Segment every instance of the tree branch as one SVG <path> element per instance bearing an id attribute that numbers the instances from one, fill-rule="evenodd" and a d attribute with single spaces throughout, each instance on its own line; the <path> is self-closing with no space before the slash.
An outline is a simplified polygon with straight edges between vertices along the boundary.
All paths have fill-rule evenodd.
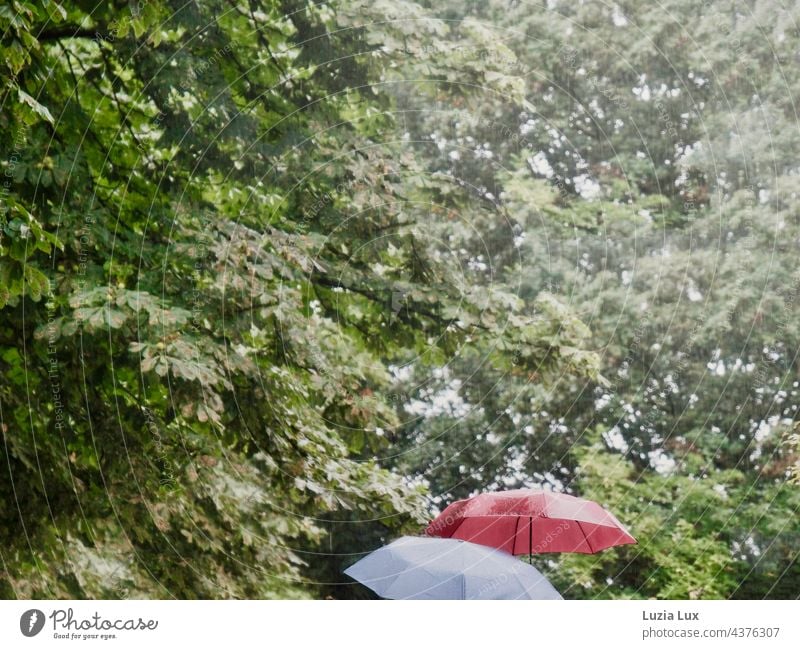
<path id="1" fill-rule="evenodd" d="M 78 39 L 86 39 L 99 41 L 104 40 L 109 40 L 111 36 L 104 26 L 96 28 L 88 28 L 72 25 L 62 25 L 57 27 L 53 27 L 41 31 L 36 37 L 40 43 L 55 42 L 63 40 Z"/>

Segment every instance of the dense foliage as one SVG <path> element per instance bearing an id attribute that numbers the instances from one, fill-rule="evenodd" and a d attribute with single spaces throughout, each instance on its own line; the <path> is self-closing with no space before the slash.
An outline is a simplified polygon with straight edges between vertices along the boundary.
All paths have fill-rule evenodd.
<path id="1" fill-rule="evenodd" d="M 415 352 L 440 362 L 461 345 L 501 339 L 529 364 L 593 371 L 591 354 L 577 360 L 546 339 L 561 323 L 550 307 L 535 311 L 501 285 L 478 289 L 442 256 L 434 223 L 446 217 L 430 200 L 453 183 L 426 175 L 424 167 L 386 134 L 396 131 L 390 98 L 377 84 L 392 57 L 378 55 L 380 43 L 394 34 L 409 46 L 448 35 L 447 25 L 433 18 L 412 26 L 376 26 L 384 13 L 419 14 L 416 6 L 349 4 L 338 12 L 301 3 L 145 3 L 126 8 L 111 3 L 18 4 L 3 9 L 4 84 L 2 129 L 6 150 L 2 249 L 1 405 L 3 438 L 2 521 L 3 594 L 22 596 L 298 596 L 315 592 L 308 575 L 320 570 L 318 550 L 330 525 L 368 519 L 383 534 L 425 521 L 420 488 L 375 463 L 398 417 L 386 393 L 389 363 Z M 368 533 L 336 533 L 362 550 Z"/>
<path id="2" fill-rule="evenodd" d="M 506 67 L 524 81 L 528 107 L 486 100 L 477 114 L 421 112 L 416 132 L 446 143 L 439 164 L 467 184 L 485 187 L 520 225 L 519 255 L 526 261 L 519 292 L 526 300 L 547 289 L 558 293 L 591 330 L 606 383 L 563 376 L 549 387 L 465 355 L 431 382 L 424 369 L 407 380 L 405 452 L 395 466 L 426 478 L 432 492 L 449 500 L 481 489 L 537 485 L 587 495 L 609 505 L 633 529 L 641 544 L 595 557 L 552 556 L 548 575 L 570 597 L 796 597 L 800 587 L 797 553 L 799 492 L 788 480 L 797 461 L 797 436 L 790 434 L 797 419 L 800 334 L 796 252 L 800 234 L 798 127 L 793 99 L 800 89 L 795 60 L 800 40 L 788 26 L 798 17 L 796 9 L 777 12 L 773 2 L 652 3 L 549 3 L 549 11 L 499 2 L 448 5 L 451 18 L 483 21 L 516 56 Z"/>
<path id="3" fill-rule="evenodd" d="M 800 587 L 797 547 L 800 489 L 789 481 L 798 462 L 796 433 L 800 336 L 796 251 L 800 236 L 799 137 L 793 98 L 798 87 L 796 9 L 775 16 L 771 2 L 565 3 L 447 0 L 437 3 L 354 0 L 318 5 L 297 0 L 45 1 L 0 7 L 0 166 L 0 595 L 9 597 L 291 597 L 360 595 L 342 584 L 341 566 L 404 531 L 415 531 L 442 504 L 480 490 L 539 485 L 589 496 L 609 506 L 641 543 L 589 557 L 542 557 L 539 563 L 566 597 L 796 597 Z"/>

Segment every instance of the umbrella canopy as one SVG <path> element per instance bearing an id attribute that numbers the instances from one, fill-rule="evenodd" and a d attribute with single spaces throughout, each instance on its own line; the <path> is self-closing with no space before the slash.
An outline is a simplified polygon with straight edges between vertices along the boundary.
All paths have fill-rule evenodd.
<path id="1" fill-rule="evenodd" d="M 472 498 L 453 502 L 426 529 L 426 535 L 460 539 L 500 549 L 512 554 L 529 554 L 551 552 L 595 553 L 612 546 L 637 543 L 634 539 L 614 516 L 595 502 L 563 494 L 538 490 L 521 489 L 501 492 L 481 494 Z"/>
<path id="2" fill-rule="evenodd" d="M 346 570 L 346 574 L 370 588 L 382 597 L 390 599 L 563 599 L 541 573 L 510 555 L 487 547 L 453 539 L 414 537 L 403 537 L 373 552 Z"/>

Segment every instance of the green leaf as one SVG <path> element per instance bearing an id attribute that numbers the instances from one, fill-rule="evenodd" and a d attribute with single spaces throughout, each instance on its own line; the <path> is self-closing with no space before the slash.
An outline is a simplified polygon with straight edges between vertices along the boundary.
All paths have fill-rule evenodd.
<path id="1" fill-rule="evenodd" d="M 41 104 L 35 99 L 20 88 L 18 88 L 18 94 L 19 100 L 32 109 L 34 113 L 51 124 L 54 124 L 54 120 L 48 108 Z"/>

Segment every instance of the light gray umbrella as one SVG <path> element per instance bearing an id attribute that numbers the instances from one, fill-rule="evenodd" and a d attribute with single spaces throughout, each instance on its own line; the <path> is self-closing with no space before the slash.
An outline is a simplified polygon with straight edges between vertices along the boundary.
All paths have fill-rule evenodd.
<path id="1" fill-rule="evenodd" d="M 505 552 L 469 542 L 447 538 L 403 537 L 368 555 L 346 570 L 346 574 L 373 590 L 381 597 L 391 599 L 563 599 L 540 572 Z"/>

